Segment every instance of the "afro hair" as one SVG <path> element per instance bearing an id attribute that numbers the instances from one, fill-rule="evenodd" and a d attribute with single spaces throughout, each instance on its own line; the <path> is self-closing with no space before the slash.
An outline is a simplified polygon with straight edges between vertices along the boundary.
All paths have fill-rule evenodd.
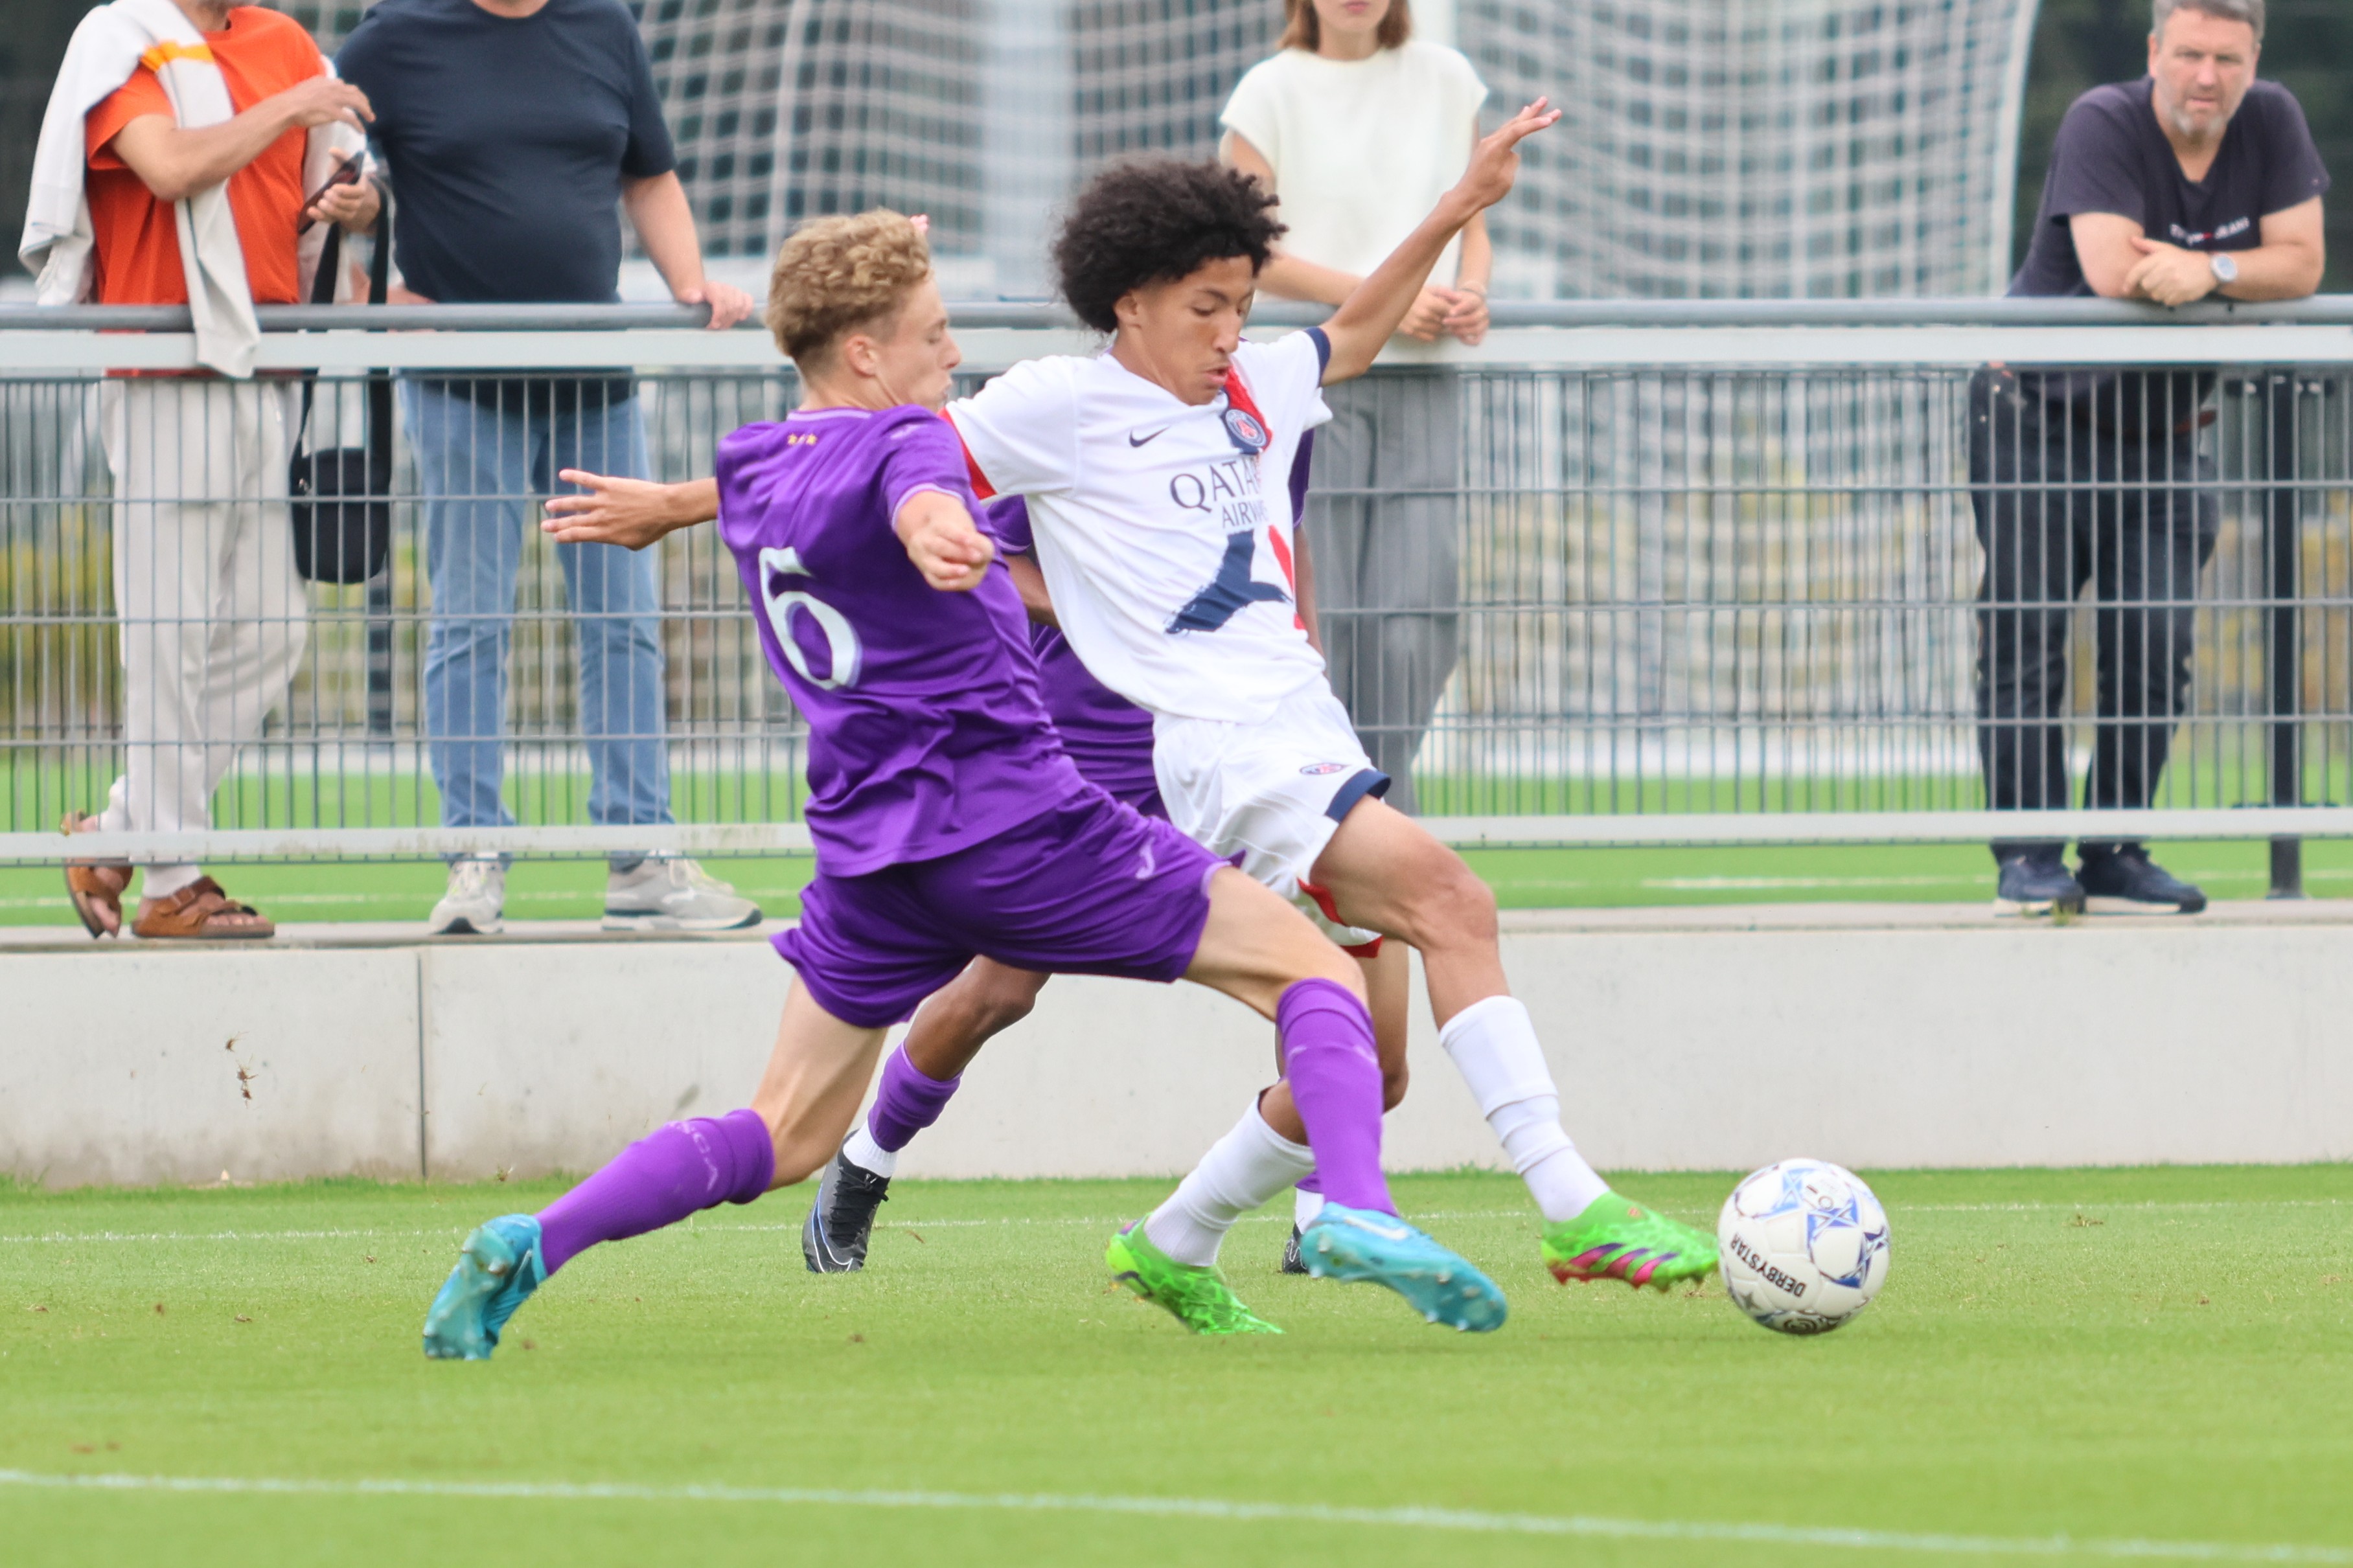
<path id="1" fill-rule="evenodd" d="M 1263 268 L 1285 226 L 1271 215 L 1277 199 L 1248 174 L 1215 163 L 1161 159 L 1119 163 L 1096 175 L 1077 196 L 1054 246 L 1053 256 L 1062 294 L 1082 322 L 1108 334 L 1117 330 L 1116 301 L 1141 286 L 1185 278 L 1209 261 L 1247 257 L 1254 269 Z"/>

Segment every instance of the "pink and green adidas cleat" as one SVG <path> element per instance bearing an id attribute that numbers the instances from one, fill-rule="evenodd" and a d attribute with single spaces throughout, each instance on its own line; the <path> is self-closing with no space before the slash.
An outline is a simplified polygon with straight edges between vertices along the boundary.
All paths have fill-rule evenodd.
<path id="1" fill-rule="evenodd" d="M 1614 1193 L 1606 1193 L 1574 1218 L 1546 1226 L 1542 1240 L 1542 1254 L 1546 1266 L 1559 1282 L 1620 1279 L 1637 1289 L 1652 1285 L 1663 1291 L 1674 1284 L 1703 1279 L 1717 1268 L 1717 1246 L 1713 1235 L 1658 1215 Z"/>

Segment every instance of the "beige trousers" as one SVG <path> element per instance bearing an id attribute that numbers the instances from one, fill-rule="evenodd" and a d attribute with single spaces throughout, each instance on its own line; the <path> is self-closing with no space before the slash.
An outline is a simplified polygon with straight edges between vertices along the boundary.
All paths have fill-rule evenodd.
<path id="1" fill-rule="evenodd" d="M 210 826 L 210 800 L 242 744 L 259 736 L 267 711 L 284 698 L 306 642 L 308 600 L 292 562 L 287 479 L 294 392 L 284 381 L 175 378 L 112 379 L 101 390 L 102 429 L 114 483 L 113 588 L 124 673 L 125 771 L 113 784 L 99 826 L 110 831 L 198 831 Z M 190 863 L 145 863 L 144 897 L 165 897 L 199 879 L 202 868 Z"/>

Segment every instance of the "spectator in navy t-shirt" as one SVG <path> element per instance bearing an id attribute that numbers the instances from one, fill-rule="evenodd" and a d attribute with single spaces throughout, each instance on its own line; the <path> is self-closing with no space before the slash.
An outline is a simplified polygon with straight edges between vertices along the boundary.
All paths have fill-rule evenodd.
<path id="1" fill-rule="evenodd" d="M 1980 593 L 1978 705 L 1981 757 L 1993 809 L 2063 809 L 2070 795 L 2062 710 L 2072 604 L 2087 582 L 2094 588 L 2098 722 L 2084 803 L 2089 809 L 2149 806 L 2188 689 L 2198 577 L 2214 545 L 2218 512 L 2197 447 L 2211 373 L 2019 370 L 1992 366 L 1973 381 L 1970 454 L 1973 509 L 1987 563 Z M 2090 89 L 2068 110 L 2054 145 L 2027 258 L 2009 289 L 2012 296 L 2095 295 L 2178 307 L 2216 293 L 2244 301 L 2303 297 L 2316 289 L 2323 270 L 2321 198 L 2329 183 L 2297 103 L 2283 86 L 2255 79 L 2263 0 L 2156 0 L 2147 78 Z M 2139 843 L 2082 843 L 2078 873 L 2067 872 L 2061 843 L 1995 843 L 2002 907 L 2026 913 L 2111 901 L 2192 912 L 2205 906 L 2202 892 L 2154 865 Z"/>
<path id="2" fill-rule="evenodd" d="M 733 326 L 752 310 L 743 291 L 708 279 L 643 44 L 630 16 L 617 0 L 384 0 L 367 13 L 338 55 L 338 68 L 377 108 L 372 131 L 396 197 L 396 301 L 613 303 L 617 299 L 623 210 L 676 300 L 710 305 L 712 328 Z M 630 381 L 613 373 L 571 377 L 408 378 L 400 390 L 426 505 L 426 555 L 433 602 L 425 661 L 427 726 L 445 826 L 512 825 L 501 787 L 506 666 L 528 496 L 550 494 L 565 468 L 644 477 L 649 468 L 642 421 Z M 557 545 L 579 640 L 579 725 L 593 773 L 588 815 L 600 826 L 670 823 L 655 558 L 607 545 Z M 687 861 L 631 855 L 614 858 L 605 902 L 607 927 L 709 930 L 754 922 L 759 910 Z M 460 859 L 431 919 L 435 931 L 494 931 L 502 919 L 503 868 L 498 860 Z"/>

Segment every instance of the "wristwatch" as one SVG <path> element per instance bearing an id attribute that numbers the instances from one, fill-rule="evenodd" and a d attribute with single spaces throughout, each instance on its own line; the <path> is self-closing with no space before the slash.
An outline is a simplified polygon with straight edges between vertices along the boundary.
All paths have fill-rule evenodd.
<path id="1" fill-rule="evenodd" d="M 2227 252 L 2210 253 L 2208 258 L 2212 273 L 2220 285 L 2228 285 L 2238 280 L 2240 270 L 2236 262 Z"/>

